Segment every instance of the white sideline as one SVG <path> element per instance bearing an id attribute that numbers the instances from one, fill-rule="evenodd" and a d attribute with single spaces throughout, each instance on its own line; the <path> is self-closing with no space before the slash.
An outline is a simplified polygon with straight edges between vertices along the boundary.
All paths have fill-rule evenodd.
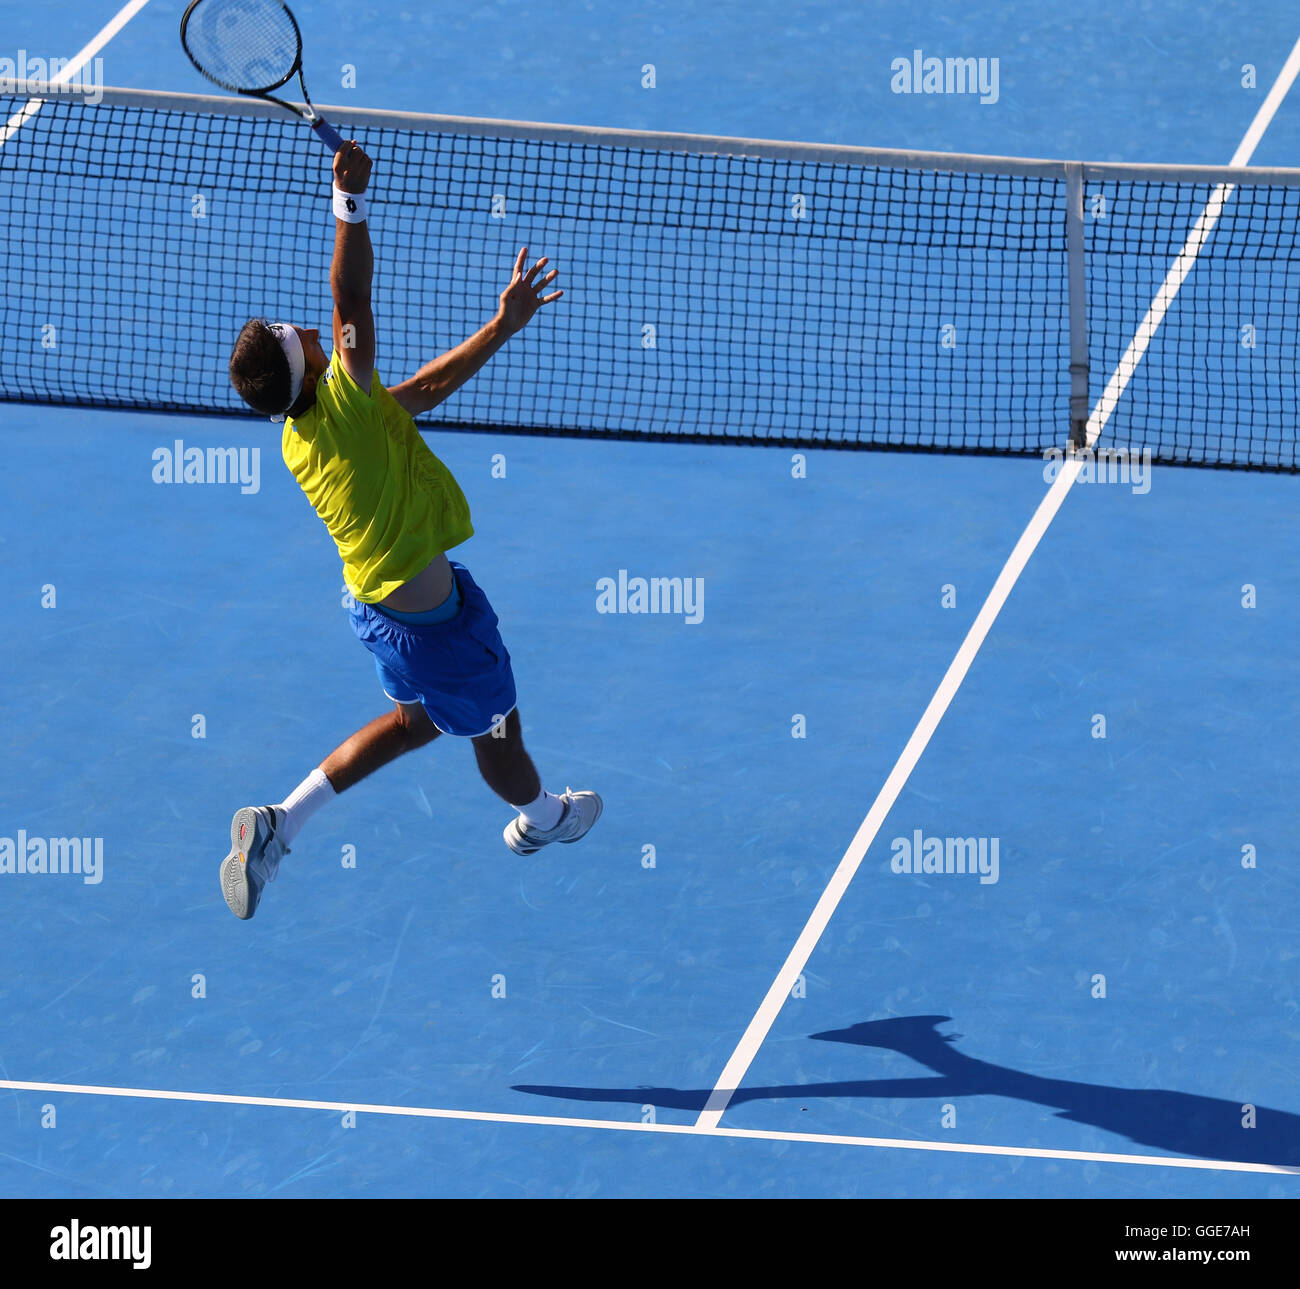
<path id="1" fill-rule="evenodd" d="M 49 83 L 53 85 L 65 85 L 142 9 L 148 4 L 150 0 L 130 0 L 109 22 Z M 4 146 L 10 137 L 39 111 L 45 100 L 34 97 L 10 117 L 4 126 L 0 128 L 0 147 Z"/>
<path id="2" fill-rule="evenodd" d="M 721 1073 L 696 1126 L 714 1129 L 743 1079 L 876 836 L 966 676 L 984 640 L 1082 468 L 1081 458 L 1066 461 L 1022 534 L 903 751 L 850 844 L 786 960 Z M 1174 263 L 1088 421 L 1086 446 L 1093 447 L 1213 228 L 1233 187 L 1222 183 L 1215 190 Z M 1300 69 L 1300 44 L 1298 40 L 1232 159 L 1233 166 L 1245 166 Z"/>

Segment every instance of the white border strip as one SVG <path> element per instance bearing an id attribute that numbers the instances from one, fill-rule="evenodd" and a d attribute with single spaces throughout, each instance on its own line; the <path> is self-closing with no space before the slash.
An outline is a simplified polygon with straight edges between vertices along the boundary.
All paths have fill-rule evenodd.
<path id="1" fill-rule="evenodd" d="M 903 751 L 842 858 L 804 928 L 726 1064 L 696 1125 L 714 1129 L 743 1079 L 886 818 L 923 753 L 1029 559 L 1037 547 L 1082 468 L 1083 458 L 1068 458 L 1022 534 Z M 1193 228 L 1087 422 L 1087 446 L 1093 447 L 1218 219 L 1233 185 L 1219 185 Z M 1234 164 L 1244 166 L 1300 69 L 1300 43 L 1298 39 L 1278 78 L 1233 158 Z"/>
<path id="2" fill-rule="evenodd" d="M 1176 1156 L 1152 1156 L 944 1142 L 731 1128 L 703 1128 L 696 1124 L 665 1124 L 360 1103 L 310 1100 L 242 1095 L 11 1080 L 0 1080 L 0 1089 L 198 1103 L 223 1104 L 438 1119 L 588 1129 L 894 1149 L 976 1155 L 1138 1165 L 1217 1171 L 1275 1174 L 1300 1176 L 1300 1168 L 1250 1162 L 1205 1160 Z"/>
<path id="3" fill-rule="evenodd" d="M 1064 160 L 885 149 L 706 135 L 398 112 L 335 104 L 315 105 L 323 117 L 356 128 L 391 128 L 466 136 L 623 147 L 694 154 L 766 158 L 817 163 L 953 172 L 1049 177 L 1065 182 Z M 1108 179 L 1206 183 L 1228 182 L 1300 186 L 1300 168 L 1245 169 L 1234 175 L 1232 167 L 1158 164 L 1081 163 L 1085 179 L 1103 181 Z M 102 105 L 180 111 L 221 116 L 269 118 L 292 122 L 283 108 L 267 101 L 237 95 L 219 96 L 102 87 Z"/>
<path id="4" fill-rule="evenodd" d="M 148 4 L 150 0 L 130 0 L 105 26 L 48 84 L 53 87 L 60 87 L 59 92 L 66 95 L 68 83 L 136 14 Z M 10 137 L 39 111 L 44 100 L 33 96 L 22 109 L 10 116 L 4 127 L 0 127 L 0 147 L 4 146 Z M 91 87 L 79 87 L 85 92 L 92 92 Z"/>
<path id="5" fill-rule="evenodd" d="M 1300 70 L 1300 41 L 1297 42 L 1229 163 L 1231 167 L 1246 166 Z"/>
<path id="6" fill-rule="evenodd" d="M 827 885 L 806 924 L 719 1077 L 711 1095 L 697 1122 L 699 1127 L 715 1128 L 743 1079 L 884 822 L 951 703 L 1012 590 L 1083 467 L 1081 458 L 1067 459 L 1019 539 L 915 729 Z M 1096 437 L 1090 421 L 1090 442 Z"/>

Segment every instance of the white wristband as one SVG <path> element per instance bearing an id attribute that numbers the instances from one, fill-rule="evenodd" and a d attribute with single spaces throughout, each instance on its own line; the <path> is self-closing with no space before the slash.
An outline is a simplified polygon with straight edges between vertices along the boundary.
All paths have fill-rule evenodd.
<path id="1" fill-rule="evenodd" d="M 334 184 L 333 189 L 333 214 L 339 220 L 350 223 L 366 222 L 367 217 L 367 207 L 364 195 L 347 193 Z"/>

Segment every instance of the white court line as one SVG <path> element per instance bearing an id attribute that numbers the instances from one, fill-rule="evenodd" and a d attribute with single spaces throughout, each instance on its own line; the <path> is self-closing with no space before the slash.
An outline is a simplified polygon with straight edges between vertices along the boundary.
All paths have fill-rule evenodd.
<path id="1" fill-rule="evenodd" d="M 655 1124 L 274 1098 L 0 1080 L 0 1089 L 310 1109 L 416 1117 L 842 1145 L 968 1154 L 1134 1164 L 1165 1167 L 1297 1175 L 1300 1169 L 1255 1163 L 831 1135 L 720 1128 L 718 1120 L 760 1046 L 879 829 L 969 669 L 980 646 L 1080 470 L 1081 462 L 1067 462 L 1023 533 L 935 695 L 835 873 L 809 921 L 719 1081 L 695 1125 Z M 1220 184 L 1089 421 L 1088 444 L 1094 443 L 1119 397 L 1111 391 L 1122 368 L 1129 367 L 1117 389 L 1121 393 L 1233 189 Z M 1230 164 L 1245 165 L 1300 69 L 1299 40 Z M 149 0 L 131 0 L 52 82 L 67 83 Z M 43 100 L 33 99 L 0 129 L 0 146 L 42 107 Z"/>
<path id="2" fill-rule="evenodd" d="M 0 1080 L 0 1089 L 216 1104 L 227 1104 L 408 1117 L 723 1138 L 866 1147 L 991 1156 L 1046 1159 L 1300 1176 L 1300 1168 L 1249 1162 L 1012 1147 L 976 1144 L 729 1128 L 703 1128 L 696 1124 L 665 1124 L 387 1105 L 119 1087 L 8 1080 Z"/>
<path id="3" fill-rule="evenodd" d="M 748 1070 L 888 814 L 923 753 L 1017 581 L 1082 469 L 1082 459 L 1067 460 L 1022 534 L 940 684 L 786 960 L 726 1064 L 696 1125 L 714 1129 Z M 1086 446 L 1093 447 L 1214 226 L 1233 187 L 1218 185 L 1175 261 L 1089 419 Z M 1245 166 L 1300 69 L 1299 39 L 1232 159 L 1232 166 Z"/>
<path id="4" fill-rule="evenodd" d="M 66 84 L 147 4 L 150 0 L 130 0 L 91 41 L 55 76 L 50 79 L 49 84 L 54 85 Z M 0 128 L 0 148 L 24 124 L 39 112 L 45 100 L 34 98 L 10 117 L 4 127 Z"/>

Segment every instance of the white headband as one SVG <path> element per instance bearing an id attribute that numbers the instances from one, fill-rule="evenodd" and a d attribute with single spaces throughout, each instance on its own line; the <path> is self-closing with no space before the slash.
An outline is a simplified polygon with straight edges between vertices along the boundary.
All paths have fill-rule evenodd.
<path id="1" fill-rule="evenodd" d="M 285 412 L 297 402 L 301 394 L 306 372 L 305 357 L 300 337 L 293 325 L 281 322 L 273 322 L 267 324 L 272 333 L 276 336 L 289 364 L 291 379 L 291 390 L 289 402 Z M 272 419 L 283 419 L 283 415 Z"/>

